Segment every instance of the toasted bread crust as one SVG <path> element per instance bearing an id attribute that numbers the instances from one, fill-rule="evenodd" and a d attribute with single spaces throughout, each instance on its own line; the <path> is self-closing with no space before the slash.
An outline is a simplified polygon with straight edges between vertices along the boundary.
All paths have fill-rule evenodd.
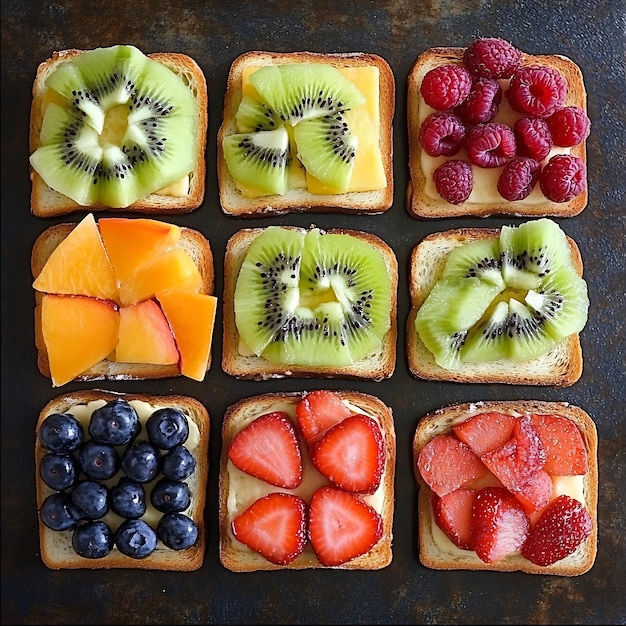
<path id="1" fill-rule="evenodd" d="M 208 476 L 208 452 L 210 429 L 210 418 L 205 406 L 192 397 L 180 395 L 160 395 L 124 393 L 95 389 L 77 391 L 61 395 L 48 402 L 41 411 L 36 425 L 35 440 L 35 464 L 37 507 L 39 511 L 45 498 L 53 492 L 42 480 L 39 473 L 40 464 L 47 451 L 40 444 L 38 434 L 42 423 L 47 416 L 68 411 L 74 406 L 101 400 L 106 402 L 120 397 L 130 402 L 135 400 L 153 405 L 172 407 L 180 410 L 197 426 L 199 433 L 199 445 L 192 453 L 197 462 L 192 483 L 188 480 L 192 494 L 192 507 L 186 514 L 193 519 L 198 528 L 198 540 L 192 547 L 179 551 L 171 550 L 161 546 L 145 559 L 134 559 L 126 556 L 115 549 L 101 559 L 86 559 L 73 552 L 71 543 L 72 531 L 53 531 L 39 519 L 39 529 L 41 557 L 45 565 L 51 569 L 102 569 L 129 568 L 159 570 L 190 571 L 198 569 L 203 563 L 207 540 L 207 533 L 204 514 Z M 90 438 L 85 427 L 86 439 Z"/>
<path id="2" fill-rule="evenodd" d="M 585 573 L 593 566 L 597 552 L 597 533 L 598 469 L 597 451 L 598 441 L 595 422 L 583 409 L 565 402 L 549 402 L 534 400 L 514 400 L 510 401 L 484 401 L 449 405 L 429 413 L 420 420 L 415 431 L 412 445 L 415 479 L 419 489 L 418 506 L 418 523 L 419 559 L 426 567 L 443 570 L 484 570 L 505 572 L 520 571 L 532 574 L 543 574 L 565 576 L 577 576 Z M 473 551 L 465 550 L 444 551 L 433 535 L 432 491 L 424 482 L 418 469 L 417 462 L 420 451 L 436 434 L 450 433 L 452 426 L 470 417 L 485 412 L 498 412 L 517 415 L 530 414 L 551 414 L 567 418 L 577 425 L 582 435 L 588 454 L 588 470 L 584 477 L 584 504 L 592 518 L 592 533 L 573 554 L 549 566 L 537 566 L 516 553 L 494 563 L 484 563 Z"/>
<path id="3" fill-rule="evenodd" d="M 291 365 L 272 363 L 260 357 L 239 354 L 239 334 L 235 323 L 234 302 L 234 293 L 239 271 L 252 240 L 262 232 L 263 228 L 240 229 L 231 237 L 227 244 L 224 264 L 223 325 L 223 340 L 222 369 L 230 375 L 240 379 L 255 380 L 264 380 L 280 378 L 323 378 L 368 379 L 378 381 L 389 378 L 395 371 L 397 334 L 397 297 L 398 269 L 397 260 L 393 251 L 383 240 L 371 233 L 346 229 L 330 229 L 323 231 L 329 233 L 348 234 L 368 241 L 379 251 L 386 261 L 391 281 L 392 305 L 390 312 L 390 329 L 384 337 L 379 350 L 366 359 L 349 366 L 333 367 L 322 367 Z M 292 228 L 306 232 L 306 229 L 288 226 L 282 228 Z"/>
<path id="4" fill-rule="evenodd" d="M 416 378 L 427 380 L 436 380 L 471 383 L 495 383 L 564 387 L 573 385 L 582 375 L 583 359 L 579 334 L 573 334 L 559 342 L 551 352 L 541 357 L 520 363 L 502 360 L 497 362 L 466 364 L 458 371 L 446 370 L 437 364 L 415 330 L 415 319 L 418 311 L 442 272 L 448 254 L 452 249 L 469 241 L 499 237 L 500 228 L 463 228 L 434 233 L 424 238 L 411 251 L 409 269 L 409 289 L 411 306 L 406 325 L 406 353 L 410 373 Z M 583 273 L 583 263 L 578 244 L 567 235 L 573 267 L 580 277 Z"/>
<path id="5" fill-rule="evenodd" d="M 221 207 L 225 214 L 245 218 L 263 217 L 296 212 L 332 212 L 358 214 L 377 214 L 387 210 L 392 206 L 394 185 L 393 172 L 393 119 L 395 111 L 395 79 L 391 68 L 387 62 L 378 55 L 363 53 L 338 53 L 249 51 L 236 58 L 230 69 L 224 101 L 223 116 L 217 138 L 218 155 L 217 164 Z M 241 77 L 244 68 L 250 66 L 288 63 L 319 63 L 339 68 L 344 67 L 374 66 L 379 69 L 380 147 L 387 184 L 384 190 L 323 195 L 310 193 L 306 190 L 292 189 L 284 196 L 277 195 L 257 198 L 244 198 L 237 189 L 229 173 L 223 156 L 222 141 L 225 136 L 236 132 L 235 115 L 242 96 Z"/>
<path id="6" fill-rule="evenodd" d="M 450 204 L 439 198 L 434 198 L 426 192 L 427 179 L 421 164 L 423 153 L 419 140 L 419 129 L 423 118 L 420 114 L 420 107 L 426 107 L 419 90 L 424 75 L 436 66 L 449 63 L 462 65 L 464 47 L 439 47 L 428 49 L 416 58 L 408 75 L 407 115 L 409 146 L 409 167 L 410 177 L 406 191 L 406 203 L 409 214 L 416 218 L 440 218 L 462 216 L 485 217 L 498 214 L 502 215 L 544 217 L 570 217 L 578 214 L 586 207 L 588 200 L 588 191 L 587 187 L 577 196 L 568 202 L 558 203 L 550 201 L 541 195 L 542 201 L 531 202 L 525 201 L 510 202 L 503 199 L 483 203 L 467 201 L 457 205 Z M 587 95 L 581 70 L 573 61 L 563 55 L 531 55 L 522 53 L 521 66 L 545 65 L 559 71 L 566 78 L 569 87 L 565 106 L 577 106 L 587 111 Z M 561 149 L 587 162 L 586 141 L 569 149 Z M 499 81 L 507 86 L 509 81 Z M 457 155 L 450 158 L 464 158 Z"/>
<path id="7" fill-rule="evenodd" d="M 196 143 L 193 149 L 196 156 L 194 170 L 190 173 L 189 190 L 187 195 L 180 197 L 152 194 L 120 210 L 124 212 L 137 212 L 149 214 L 184 214 L 198 208 L 204 199 L 206 179 L 206 167 L 205 156 L 208 122 L 208 97 L 206 80 L 203 72 L 195 60 L 185 54 L 170 52 L 157 52 L 145 55 L 171 68 L 174 73 L 180 76 L 193 94 L 197 103 L 196 134 Z M 29 132 L 29 148 L 31 155 L 40 145 L 40 134 L 43 119 L 41 105 L 46 90 L 45 81 L 60 65 L 88 51 L 80 49 L 68 49 L 54 52 L 52 56 L 39 65 L 33 85 Z M 38 217 L 50 217 L 68 214 L 85 209 L 71 199 L 49 188 L 35 170 L 30 165 L 31 191 L 31 213 Z M 92 211 L 108 210 L 107 206 L 100 204 L 93 204 L 88 208 Z"/>
<path id="8" fill-rule="evenodd" d="M 228 569 L 235 572 L 246 572 L 264 570 L 321 568 L 326 569 L 371 570 L 382 569 L 392 562 L 392 553 L 394 498 L 394 482 L 396 459 L 396 438 L 392 410 L 375 396 L 351 390 L 333 390 L 341 399 L 357 407 L 367 414 L 376 418 L 380 424 L 384 439 L 386 454 L 385 467 L 381 487 L 383 498 L 380 512 L 383 520 L 383 533 L 381 539 L 370 551 L 339 566 L 331 568 L 322 565 L 316 557 L 309 543 L 302 554 L 287 566 L 275 565 L 234 539 L 231 529 L 232 517 L 228 509 L 230 490 L 228 468 L 229 462 L 228 453 L 233 437 L 252 419 L 267 412 L 277 403 L 286 402 L 292 404 L 295 410 L 296 403 L 305 396 L 306 392 L 268 393 L 242 399 L 227 409 L 222 426 L 222 443 L 219 480 L 219 528 L 220 536 L 219 553 L 221 563 Z M 271 488 L 276 492 L 280 488 Z"/>
<path id="9" fill-rule="evenodd" d="M 118 380 L 133 380 L 154 379 L 181 376 L 178 364 L 168 365 L 161 365 L 137 363 L 119 363 L 105 359 L 76 378 L 75 381 Z M 196 263 L 203 280 L 203 293 L 213 295 L 215 282 L 213 253 L 209 242 L 199 231 L 186 227 L 181 227 L 181 238 L 176 247 L 184 248 Z M 48 228 L 39 235 L 34 244 L 31 255 L 31 272 L 34 279 L 38 276 L 51 253 L 72 230 L 77 225 L 73 223 L 62 223 Z M 35 290 L 35 308 L 34 312 L 35 340 L 37 351 L 37 362 L 40 372 L 47 377 L 51 376 L 46 348 L 41 329 L 41 303 L 43 294 Z M 212 360 L 210 356 L 206 371 L 210 369 Z"/>

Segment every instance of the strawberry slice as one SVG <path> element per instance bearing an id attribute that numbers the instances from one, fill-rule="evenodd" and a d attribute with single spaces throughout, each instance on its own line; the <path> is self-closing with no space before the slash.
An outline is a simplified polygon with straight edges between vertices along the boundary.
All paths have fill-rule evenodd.
<path id="1" fill-rule="evenodd" d="M 325 486 L 315 491 L 310 501 L 309 522 L 309 537 L 313 549 L 320 563 L 325 566 L 338 566 L 366 553 L 381 539 L 383 531 L 382 518 L 376 510 L 355 495 L 333 487 Z"/>
<path id="2" fill-rule="evenodd" d="M 482 477 L 487 471 L 486 467 L 467 445 L 452 435 L 439 434 L 433 437 L 422 449 L 419 454 L 417 463 L 419 472 L 426 483 L 437 495 L 443 496 Z"/>
<path id="3" fill-rule="evenodd" d="M 439 527 L 456 546 L 462 549 L 473 550 L 471 524 L 473 500 L 476 494 L 476 490 L 460 488 L 441 497 L 433 493 L 432 502 L 434 517 L 435 521 Z"/>
<path id="4" fill-rule="evenodd" d="M 545 451 L 537 432 L 532 423 L 529 414 L 516 418 L 511 439 L 500 447 L 480 457 L 483 462 L 512 494 L 522 491 L 534 473 L 543 467 L 546 458 Z"/>
<path id="5" fill-rule="evenodd" d="M 538 469 L 530 478 L 521 491 L 514 494 L 521 503 L 525 511 L 529 515 L 540 510 L 547 506 L 552 498 L 553 488 L 552 480 L 549 474 L 543 469 Z"/>
<path id="6" fill-rule="evenodd" d="M 373 494 L 379 487 L 384 467 L 386 456 L 383 437 L 378 423 L 367 415 L 356 414 L 345 418 L 326 432 L 317 442 L 311 452 L 311 461 L 318 471 L 335 485 L 347 491 L 365 494 Z"/>
<path id="7" fill-rule="evenodd" d="M 453 426 L 453 431 L 459 439 L 469 446 L 472 451 L 479 457 L 501 446 L 511 438 L 515 417 L 510 415 L 494 412 L 478 414 L 469 418 L 462 422 Z"/>
<path id="8" fill-rule="evenodd" d="M 479 558 L 486 563 L 498 561 L 511 553 L 518 551 L 524 543 L 528 535 L 530 525 L 529 520 L 520 503 L 511 493 L 504 488 L 498 487 L 486 487 L 475 496 L 472 511 L 471 524 L 474 550 Z"/>
<path id="9" fill-rule="evenodd" d="M 236 539 L 264 557 L 271 562 L 278 565 L 286 565 L 290 563 L 301 554 L 307 544 L 307 534 L 306 517 L 307 509 L 305 501 L 299 496 L 279 492 L 275 492 L 256 500 L 242 513 L 235 518 L 232 523 L 232 530 Z"/>
<path id="10" fill-rule="evenodd" d="M 590 536 L 593 523 L 590 515 L 586 508 L 577 500 L 567 495 L 561 495 L 551 502 L 541 515 L 521 549 L 522 556 L 538 566 L 549 566 L 566 557 L 575 551 L 578 546 Z"/>
<path id="11" fill-rule="evenodd" d="M 535 415 L 531 415 L 531 420 L 536 429 L 546 451 L 546 461 L 543 469 L 551 475 L 584 475 L 588 468 L 588 459 L 587 450 L 581 432 L 574 422 L 566 418 L 553 415 Z"/>
<path id="12" fill-rule="evenodd" d="M 270 484 L 288 489 L 296 488 L 301 484 L 303 472 L 302 456 L 294 426 L 288 415 L 284 412 L 276 411 L 261 416 L 251 422 L 234 436 L 228 454 L 230 460 L 239 469 Z"/>
<path id="13" fill-rule="evenodd" d="M 343 403 L 337 394 L 327 390 L 314 390 L 307 393 L 298 403 L 296 407 L 296 415 L 305 440 L 309 446 L 313 445 L 323 434 L 333 426 L 352 414 L 351 410 Z"/>

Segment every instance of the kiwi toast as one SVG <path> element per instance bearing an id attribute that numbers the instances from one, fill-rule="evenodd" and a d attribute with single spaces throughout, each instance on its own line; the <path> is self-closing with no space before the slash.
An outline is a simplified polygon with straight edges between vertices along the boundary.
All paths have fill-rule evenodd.
<path id="1" fill-rule="evenodd" d="M 409 286 L 411 307 L 407 322 L 407 359 L 411 374 L 419 379 L 477 383 L 498 383 L 562 387 L 572 385 L 580 378 L 583 365 L 580 332 L 587 320 L 588 298 L 581 254 L 576 242 L 547 217 L 514 227 L 453 229 L 428 235 L 413 248 L 410 257 Z"/>
<path id="2" fill-rule="evenodd" d="M 41 556 L 45 565 L 52 569 L 93 569 L 134 568 L 154 570 L 196 571 L 204 561 L 206 538 L 204 514 L 208 473 L 208 454 L 210 419 L 206 408 L 193 397 L 178 395 L 154 395 L 138 393 L 121 393 L 94 389 L 69 392 L 52 400 L 40 411 L 35 434 L 36 487 Z M 169 420 L 173 415 L 185 424 L 180 430 L 182 443 L 153 442 L 148 420 L 157 418 L 157 410 Z M 189 497 L 169 513 L 156 495 L 162 487 L 157 485 L 165 479 L 177 484 Z M 142 475 L 142 465 L 122 459 L 133 449 L 147 444 L 158 459 L 155 470 Z M 73 478 L 69 478 L 70 486 L 60 490 L 54 488 L 54 481 L 67 472 L 54 469 L 54 461 L 71 461 Z M 92 488 L 95 502 L 100 492 L 108 494 L 106 509 L 82 508 L 84 492 Z M 92 464 L 94 453 L 104 459 L 116 458 L 114 467 L 104 475 L 95 466 L 106 467 L 107 463 Z M 130 492 L 131 504 L 118 489 L 125 482 L 130 482 L 134 490 Z M 131 418 L 135 421 L 130 435 L 123 440 L 119 437 Z M 133 553 L 132 543 L 152 547 L 145 552 Z M 143 504 L 143 514 L 127 510 L 138 501 Z M 167 526 L 163 519 L 173 517 L 182 526 Z M 105 427 L 116 421 L 117 431 L 114 435 Z M 106 432 L 117 440 L 105 443 Z M 125 523 L 129 530 L 117 532 Z M 99 414 L 97 427 L 94 415 Z"/>
<path id="3" fill-rule="evenodd" d="M 30 174 L 32 183 L 31 212 L 38 217 L 50 217 L 71 213 L 87 206 L 93 211 L 116 207 L 125 211 L 159 214 L 179 214 L 189 212 L 199 207 L 204 198 L 206 175 L 205 153 L 208 122 L 208 100 L 206 79 L 199 65 L 189 55 L 173 52 L 156 52 L 145 55 L 133 46 L 113 46 L 92 50 L 70 49 L 55 52 L 39 65 L 33 85 L 29 133 L 31 161 Z M 64 158 L 62 138 L 71 127 L 71 134 L 81 139 L 83 170 L 72 165 L 78 161 Z M 159 137 L 142 130 L 145 119 L 157 120 Z M 71 90 L 79 90 L 83 98 L 71 101 Z M 59 165 L 59 158 L 68 163 Z"/>
<path id="4" fill-rule="evenodd" d="M 249 51 L 236 58 L 230 69 L 224 101 L 223 118 L 218 134 L 218 179 L 221 207 L 226 214 L 238 217 L 259 217 L 296 212 L 342 212 L 356 214 L 378 214 L 390 209 L 393 199 L 393 140 L 392 125 L 395 108 L 395 80 L 389 64 L 378 55 L 363 53 L 337 53 Z"/>
<path id="5" fill-rule="evenodd" d="M 409 180 L 406 191 L 406 203 L 409 214 L 416 218 L 442 218 L 460 216 L 484 217 L 496 214 L 533 217 L 570 217 L 578 214 L 587 206 L 588 190 L 586 182 L 586 141 L 567 147 L 552 146 L 537 159 L 539 171 L 545 172 L 547 164 L 555 155 L 566 154 L 579 159 L 585 171 L 585 183 L 577 194 L 562 200 L 552 200 L 543 193 L 538 174 L 528 195 L 520 198 L 505 199 L 498 188 L 499 179 L 504 170 L 504 165 L 482 167 L 471 160 L 466 143 L 471 132 L 471 122 L 464 122 L 468 132 L 454 154 L 431 155 L 425 150 L 420 139 L 420 131 L 426 119 L 437 110 L 425 103 L 421 90 L 424 77 L 435 68 L 446 65 L 464 66 L 464 57 L 467 47 L 437 47 L 426 50 L 415 59 L 407 78 L 407 116 L 409 147 Z M 576 63 L 562 55 L 533 55 L 519 51 L 519 67 L 523 69 L 538 67 L 557 72 L 566 82 L 566 94 L 561 107 L 576 107 L 586 114 L 587 96 L 582 71 Z M 468 197 L 464 195 L 453 203 L 444 199 L 439 192 L 433 178 L 434 171 L 446 160 L 458 160 L 469 163 L 473 177 L 473 186 Z M 499 124 L 508 126 L 512 142 L 517 144 L 516 150 L 510 159 L 529 155 L 521 150 L 519 137 L 512 138 L 516 121 L 522 117 L 537 118 L 527 113 L 522 113 L 512 107 L 507 94 L 512 80 L 510 72 L 507 78 L 497 78 L 500 88 L 497 111 L 484 125 Z M 458 107 L 451 110 L 458 114 Z M 538 124 L 543 124 L 545 120 L 539 120 Z"/>
<path id="6" fill-rule="evenodd" d="M 227 409 L 222 426 L 222 444 L 219 479 L 219 556 L 223 566 L 236 573 L 263 570 L 329 568 L 355 570 L 377 570 L 388 566 L 392 560 L 396 436 L 392 412 L 380 399 L 369 394 L 350 390 L 317 390 L 306 392 L 266 393 L 241 399 Z M 370 442 L 376 441 L 378 463 L 375 485 L 365 493 L 352 484 L 349 491 L 324 476 L 324 466 L 316 457 L 315 449 L 331 439 L 342 425 L 346 433 L 361 420 L 374 425 L 375 438 L 354 438 L 351 443 L 345 440 L 344 457 L 353 459 L 352 454 L 363 454 Z M 302 471 L 290 489 L 279 487 L 280 478 L 276 475 L 268 476 L 261 467 L 265 452 L 261 439 L 273 442 L 268 453 L 280 474 L 288 465 L 278 454 L 292 445 L 298 450 L 296 463 Z M 277 445 L 283 439 L 275 433 L 269 434 L 276 424 L 282 424 L 281 428 L 293 432 L 291 444 Z M 300 523 L 292 525 L 286 521 L 294 499 L 299 503 Z M 286 523 L 277 524 L 263 537 L 263 518 L 274 520 L 279 513 Z M 327 511 L 334 523 L 327 527 L 322 520 L 322 496 L 329 497 Z M 257 512 L 256 520 L 247 526 L 241 523 L 249 510 Z M 246 446 L 258 444 L 257 451 L 246 461 Z M 340 526 L 344 536 L 332 539 L 333 529 Z M 331 464 L 343 462 L 330 453 Z M 256 429 L 256 437 L 252 431 L 264 421 L 264 426 Z M 370 465 L 360 461 L 354 467 Z M 318 520 L 307 520 L 311 516 L 319 515 Z M 263 505 L 273 501 L 276 507 Z"/>
<path id="7" fill-rule="evenodd" d="M 472 402 L 449 405 L 428 413 L 417 424 L 412 443 L 413 463 L 418 490 L 418 546 L 420 562 L 428 568 L 443 570 L 477 570 L 565 576 L 579 576 L 593 567 L 597 551 L 597 512 L 598 490 L 597 431 L 593 419 L 581 408 L 568 403 L 530 400 Z M 425 466 L 434 449 L 451 466 L 446 450 L 469 457 L 476 454 L 494 469 L 493 460 L 507 456 L 498 454 L 514 441 L 522 441 L 515 432 L 515 421 L 521 418 L 543 447 L 538 463 L 545 462 L 538 473 L 550 476 L 546 496 L 539 505 L 526 500 L 527 488 L 516 492 L 522 495 L 518 502 L 515 489 L 486 477 L 484 465 L 478 459 L 482 474 L 456 490 L 457 494 L 467 493 L 470 499 L 465 514 L 461 505 L 453 512 L 455 481 L 465 479 Z M 497 558 L 487 552 L 482 540 L 475 538 L 483 532 L 476 501 L 482 492 L 484 498 L 503 496 L 501 511 L 512 496 L 514 504 L 509 510 L 510 520 L 521 517 L 523 532 L 528 533 L 525 545 L 514 547 Z M 565 522 L 552 525 L 567 510 L 573 511 Z M 498 523 L 496 514 L 492 530 L 495 546 Z M 471 514 L 471 536 L 464 524 Z M 532 463 L 533 454 L 527 454 L 524 463 Z M 435 474 L 439 475 L 438 482 L 432 481 Z M 492 440 L 489 434 L 498 433 Z M 510 530 L 518 526 L 513 522 Z"/>
<path id="8" fill-rule="evenodd" d="M 238 230 L 229 240 L 226 248 L 223 303 L 224 309 L 222 368 L 226 373 L 241 379 L 264 380 L 275 378 L 304 377 L 382 380 L 392 376 L 396 363 L 398 265 L 393 249 L 378 236 L 364 231 L 273 226 Z"/>
<path id="9" fill-rule="evenodd" d="M 156 379 L 181 375 L 181 362 L 169 364 L 156 364 L 144 362 L 113 361 L 114 353 L 80 373 L 74 380 L 88 381 L 99 380 L 129 380 Z M 181 250 L 189 256 L 197 268 L 201 282 L 197 293 L 213 296 L 214 290 L 214 267 L 212 250 L 209 242 L 199 231 L 186 227 L 180 227 L 180 238 L 173 248 L 174 251 Z M 31 269 L 33 278 L 37 279 L 50 256 L 59 245 L 77 226 L 73 223 L 62 223 L 48 228 L 39 235 L 34 244 L 31 255 Z M 40 372 L 47 377 L 51 377 L 50 365 L 42 328 L 42 301 L 47 294 L 35 289 L 35 341 L 38 355 L 37 361 Z M 210 351 L 206 371 L 210 368 L 211 358 Z"/>

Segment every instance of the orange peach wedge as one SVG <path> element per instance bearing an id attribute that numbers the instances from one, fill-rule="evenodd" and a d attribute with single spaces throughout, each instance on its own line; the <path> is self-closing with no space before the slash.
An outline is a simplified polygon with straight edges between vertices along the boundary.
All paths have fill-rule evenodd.
<path id="1" fill-rule="evenodd" d="M 171 330 L 165 317 L 158 304 L 153 300 L 145 300 L 133 305 L 120 307 L 120 320 L 117 346 L 115 350 L 115 360 L 119 362 L 160 364 L 176 364 L 179 360 L 179 354 Z"/>
<path id="2" fill-rule="evenodd" d="M 104 299 L 118 299 L 118 287 L 112 265 L 106 252 L 93 214 L 88 214 L 53 251 L 33 283 L 34 289 L 45 293 L 84 295 Z"/>
<path id="3" fill-rule="evenodd" d="M 157 297 L 173 332 L 180 355 L 180 368 L 182 375 L 198 381 L 202 381 L 209 366 L 211 353 L 211 345 L 216 313 L 217 300 L 215 296 L 179 290 L 169 290 L 157 293 Z"/>
<path id="4" fill-rule="evenodd" d="M 46 348 L 53 386 L 60 386 L 74 379 L 84 372 L 103 360 L 115 349 L 118 340 L 119 316 L 116 304 L 90 297 L 44 294 L 41 303 L 41 329 Z"/>

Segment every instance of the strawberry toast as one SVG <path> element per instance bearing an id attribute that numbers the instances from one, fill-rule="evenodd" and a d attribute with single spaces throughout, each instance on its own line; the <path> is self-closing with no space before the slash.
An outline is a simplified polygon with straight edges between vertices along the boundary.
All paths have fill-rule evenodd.
<path id="1" fill-rule="evenodd" d="M 418 423 L 413 442 L 414 470 L 419 489 L 419 554 L 422 564 L 433 569 L 493 570 L 572 576 L 583 574 L 593 566 L 597 550 L 597 435 L 594 422 L 581 408 L 565 403 L 534 401 L 492 401 L 451 405 L 428 414 Z"/>
<path id="2" fill-rule="evenodd" d="M 316 390 L 307 392 L 269 393 L 244 399 L 229 407 L 224 418 L 219 486 L 220 560 L 227 569 L 237 572 L 284 569 L 329 568 L 374 570 L 386 567 L 392 560 L 392 533 L 396 444 L 392 411 L 375 396 L 353 391 Z"/>

